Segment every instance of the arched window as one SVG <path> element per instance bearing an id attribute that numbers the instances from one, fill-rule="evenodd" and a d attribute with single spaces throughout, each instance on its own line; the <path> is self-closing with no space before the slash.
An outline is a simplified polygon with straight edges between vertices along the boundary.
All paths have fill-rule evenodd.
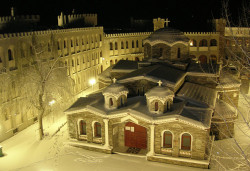
<path id="1" fill-rule="evenodd" d="M 132 48 L 134 48 L 134 40 L 132 40 Z"/>
<path id="2" fill-rule="evenodd" d="M 124 102 L 122 96 L 120 100 L 121 102 L 121 106 L 124 106 Z"/>
<path id="3" fill-rule="evenodd" d="M 181 141 L 181 149 L 184 150 L 191 150 L 191 135 L 187 133 L 183 133 L 185 134 L 182 134 Z"/>
<path id="4" fill-rule="evenodd" d="M 124 42 L 122 40 L 121 45 L 121 49 L 124 49 Z"/>
<path id="5" fill-rule="evenodd" d="M 155 111 L 158 111 L 158 102 L 155 102 Z"/>
<path id="6" fill-rule="evenodd" d="M 128 41 L 126 41 L 126 49 L 128 49 Z"/>
<path id="7" fill-rule="evenodd" d="M 178 48 L 177 54 L 177 58 L 180 58 L 181 57 L 180 48 Z"/>
<path id="8" fill-rule="evenodd" d="M 73 47 L 73 40 L 71 38 L 71 47 Z"/>
<path id="9" fill-rule="evenodd" d="M 136 45 L 137 49 L 139 46 L 139 42 L 140 41 L 136 40 Z"/>
<path id="10" fill-rule="evenodd" d="M 8 49 L 8 57 L 9 61 L 13 60 L 13 55 L 11 49 Z"/>
<path id="11" fill-rule="evenodd" d="M 204 64 L 207 63 L 207 57 L 205 55 L 201 55 L 199 58 L 200 63 Z"/>
<path id="12" fill-rule="evenodd" d="M 86 122 L 82 120 L 79 122 L 79 131 L 80 135 L 86 135 L 87 131 L 86 133 Z"/>
<path id="13" fill-rule="evenodd" d="M 113 99 L 111 97 L 109 100 L 109 106 L 112 107 L 113 105 Z"/>
<path id="14" fill-rule="evenodd" d="M 193 47 L 197 47 L 197 43 L 196 40 L 191 40 L 190 42 L 190 46 Z"/>
<path id="15" fill-rule="evenodd" d="M 207 40 L 206 39 L 202 39 L 199 44 L 200 47 L 207 47 Z"/>
<path id="16" fill-rule="evenodd" d="M 60 50 L 60 42 L 58 40 L 57 45 L 58 50 Z"/>
<path id="17" fill-rule="evenodd" d="M 95 132 L 95 137 L 101 137 L 101 124 L 98 122 L 97 121 L 94 125 L 94 130 L 95 128 L 94 134 Z"/>
<path id="18" fill-rule="evenodd" d="M 210 40 L 210 46 L 217 46 L 217 41 L 215 39 L 211 39 L 213 40 Z"/>
<path id="19" fill-rule="evenodd" d="M 110 50 L 113 50 L 113 44 L 114 43 L 110 42 Z"/>
<path id="20" fill-rule="evenodd" d="M 163 147 L 166 148 L 172 148 L 172 133 L 169 131 L 165 131 L 163 135 Z"/>
<path id="21" fill-rule="evenodd" d="M 115 44 L 115 50 L 118 50 L 118 45 L 116 41 Z"/>

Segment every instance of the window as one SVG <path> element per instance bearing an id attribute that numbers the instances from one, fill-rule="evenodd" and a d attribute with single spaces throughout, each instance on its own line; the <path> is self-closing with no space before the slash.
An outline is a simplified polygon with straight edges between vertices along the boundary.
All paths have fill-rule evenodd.
<path id="1" fill-rule="evenodd" d="M 190 42 L 190 46 L 193 47 L 197 47 L 197 43 L 196 40 L 191 40 Z"/>
<path id="2" fill-rule="evenodd" d="M 166 148 L 172 148 L 172 133 L 169 131 L 165 131 L 163 135 L 163 147 Z"/>
<path id="3" fill-rule="evenodd" d="M 181 138 L 181 149 L 184 150 L 191 150 L 191 135 L 187 133 L 184 133 Z"/>
<path id="4" fill-rule="evenodd" d="M 136 41 L 136 47 L 138 48 L 139 47 L 139 43 L 137 39 Z"/>
<path id="5" fill-rule="evenodd" d="M 200 47 L 207 47 L 207 40 L 203 39 L 202 39 L 199 44 Z"/>
<path id="6" fill-rule="evenodd" d="M 100 57 L 102 57 L 102 50 L 100 53 Z"/>
<path id="7" fill-rule="evenodd" d="M 60 50 L 60 42 L 58 40 L 57 45 L 58 50 Z M 32 48 L 32 47 L 31 46 L 31 48 Z"/>
<path id="8" fill-rule="evenodd" d="M 2 63 L 2 58 L 0 56 L 0 63 Z"/>
<path id="9" fill-rule="evenodd" d="M 82 120 L 79 122 L 79 131 L 80 135 L 86 135 L 86 122 Z"/>
<path id="10" fill-rule="evenodd" d="M 112 107 L 113 105 L 113 101 L 111 97 L 109 100 L 109 106 Z"/>
<path id="11" fill-rule="evenodd" d="M 124 42 L 122 40 L 121 45 L 121 49 L 124 49 Z"/>
<path id="12" fill-rule="evenodd" d="M 84 65 L 85 62 L 84 57 L 84 55 L 82 59 Z"/>
<path id="13" fill-rule="evenodd" d="M 82 38 L 82 45 L 84 45 L 84 38 Z"/>
<path id="14" fill-rule="evenodd" d="M 100 33 L 99 37 L 100 35 L 100 41 L 102 41 L 102 35 Z"/>
<path id="15" fill-rule="evenodd" d="M 126 49 L 128 49 L 128 41 L 126 41 Z"/>
<path id="16" fill-rule="evenodd" d="M 72 60 L 72 67 L 74 67 L 74 60 Z"/>
<path id="17" fill-rule="evenodd" d="M 96 122 L 94 126 L 95 132 L 95 137 L 101 137 L 101 124 L 97 122 Z"/>
<path id="18" fill-rule="evenodd" d="M 13 60 L 13 55 L 11 49 L 8 49 L 8 57 L 9 61 Z"/>
<path id="19" fill-rule="evenodd" d="M 79 46 L 78 42 L 79 42 L 77 38 L 76 40 L 76 46 Z"/>
<path id="20" fill-rule="evenodd" d="M 178 48 L 177 54 L 177 58 L 180 58 L 181 57 L 180 48 Z"/>
<path id="21" fill-rule="evenodd" d="M 49 42 L 48 45 L 48 52 L 51 52 L 51 46 Z"/>
<path id="22" fill-rule="evenodd" d="M 118 50 L 118 45 L 116 41 L 115 44 L 115 50 Z"/>
<path id="23" fill-rule="evenodd" d="M 132 40 L 132 48 L 134 48 L 134 40 Z"/>
<path id="24" fill-rule="evenodd" d="M 73 40 L 71 38 L 71 47 L 73 47 Z"/>
<path id="25" fill-rule="evenodd" d="M 77 59 L 77 65 L 81 65 L 79 63 L 79 59 Z"/>
<path id="26" fill-rule="evenodd" d="M 215 39 L 211 39 L 213 40 L 210 40 L 210 46 L 217 46 L 217 41 Z"/>
<path id="27" fill-rule="evenodd" d="M 65 39 L 64 42 L 64 48 L 67 48 L 67 44 Z"/>
<path id="28" fill-rule="evenodd" d="M 110 42 L 110 50 L 113 50 L 113 44 L 114 43 Z"/>
<path id="29" fill-rule="evenodd" d="M 160 51 L 160 56 L 162 56 L 163 52 L 163 48 L 160 48 L 159 53 Z"/>
<path id="30" fill-rule="evenodd" d="M 155 102 L 155 111 L 158 111 L 158 102 Z"/>

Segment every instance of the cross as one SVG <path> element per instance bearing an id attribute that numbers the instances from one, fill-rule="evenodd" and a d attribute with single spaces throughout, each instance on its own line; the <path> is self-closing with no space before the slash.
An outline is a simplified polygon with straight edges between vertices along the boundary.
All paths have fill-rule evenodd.
<path id="1" fill-rule="evenodd" d="M 116 78 L 113 78 L 113 83 L 116 83 Z"/>
<path id="2" fill-rule="evenodd" d="M 162 81 L 160 80 L 157 82 L 160 87 L 162 85 Z"/>
<path id="3" fill-rule="evenodd" d="M 166 27 L 168 27 L 168 25 L 170 21 L 169 19 L 168 21 L 168 17 L 165 22 L 166 23 Z"/>

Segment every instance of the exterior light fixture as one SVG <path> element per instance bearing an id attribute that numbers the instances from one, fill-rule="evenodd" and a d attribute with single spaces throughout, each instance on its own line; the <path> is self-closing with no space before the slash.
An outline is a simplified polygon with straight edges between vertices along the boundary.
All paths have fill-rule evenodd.
<path id="1" fill-rule="evenodd" d="M 52 106 L 55 102 L 55 100 L 53 100 L 49 102 L 49 105 Z"/>
<path id="2" fill-rule="evenodd" d="M 93 89 L 93 86 L 96 82 L 97 81 L 93 78 L 89 80 L 89 83 L 92 87 Z"/>

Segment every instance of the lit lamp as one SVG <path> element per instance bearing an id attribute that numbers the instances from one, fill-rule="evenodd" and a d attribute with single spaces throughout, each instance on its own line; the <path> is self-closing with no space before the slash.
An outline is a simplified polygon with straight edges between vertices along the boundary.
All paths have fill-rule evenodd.
<path id="1" fill-rule="evenodd" d="M 53 100 L 49 102 L 49 105 L 52 106 L 55 102 L 55 100 Z"/>
<path id="2" fill-rule="evenodd" d="M 193 46 L 193 41 L 190 41 L 190 46 Z"/>
<path id="3" fill-rule="evenodd" d="M 96 82 L 97 81 L 93 78 L 94 79 L 90 79 L 89 82 L 92 87 L 93 90 L 93 86 Z"/>

